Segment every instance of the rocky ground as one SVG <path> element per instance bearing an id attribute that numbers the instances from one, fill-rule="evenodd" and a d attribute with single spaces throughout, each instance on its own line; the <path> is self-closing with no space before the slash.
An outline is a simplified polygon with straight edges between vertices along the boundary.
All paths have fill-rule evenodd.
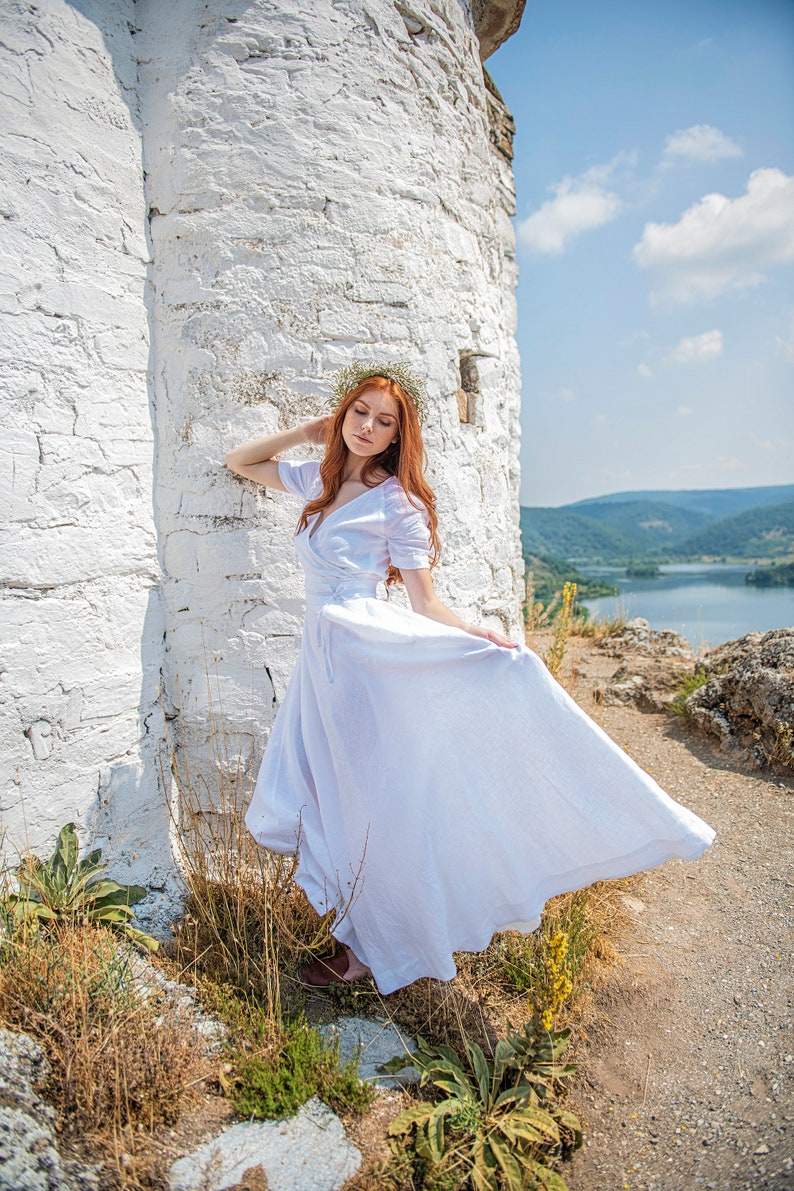
<path id="1" fill-rule="evenodd" d="M 566 1174 L 572 1191 L 679 1191 L 699 1187 L 728 1191 L 794 1190 L 794 1053 L 791 957 L 793 804 L 791 779 L 760 770 L 698 736 L 687 723 L 670 715 L 643 711 L 631 700 L 593 699 L 597 688 L 606 693 L 617 670 L 632 670 L 631 650 L 601 649 L 584 640 L 574 642 L 578 699 L 608 731 L 673 797 L 689 806 L 717 830 L 717 840 L 697 863 L 673 861 L 640 877 L 626 901 L 635 925 L 621 942 L 624 961 L 598 995 L 603 1021 L 578 1048 L 581 1079 L 575 1097 L 584 1122 L 586 1142 Z"/>

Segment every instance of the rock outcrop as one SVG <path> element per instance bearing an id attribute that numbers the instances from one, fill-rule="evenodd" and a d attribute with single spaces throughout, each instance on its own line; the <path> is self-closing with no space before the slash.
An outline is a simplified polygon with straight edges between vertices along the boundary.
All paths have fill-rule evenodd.
<path id="1" fill-rule="evenodd" d="M 644 711 L 666 711 L 676 695 L 681 675 L 694 670 L 695 656 L 689 643 L 677 633 L 650 629 L 648 620 L 636 617 L 628 622 L 622 631 L 605 639 L 600 647 L 605 653 L 620 660 L 620 665 L 607 682 L 601 684 L 596 693 L 598 699 L 606 704 L 636 704 Z"/>
<path id="2" fill-rule="evenodd" d="M 794 769 L 794 628 L 785 628 L 764 633 L 754 632 L 711 650 L 702 661 L 702 667 L 712 677 L 686 700 L 686 709 L 691 722 L 702 732 L 718 741 L 721 749 L 743 755 L 760 768 L 773 764 Z"/>
<path id="3" fill-rule="evenodd" d="M 36 1086 L 48 1076 L 50 1068 L 41 1045 L 28 1035 L 0 1029 L 0 1191 L 99 1191 L 96 1170 L 87 1167 L 78 1172 L 62 1159 L 57 1149 L 56 1120 L 58 1114 L 37 1095 Z"/>

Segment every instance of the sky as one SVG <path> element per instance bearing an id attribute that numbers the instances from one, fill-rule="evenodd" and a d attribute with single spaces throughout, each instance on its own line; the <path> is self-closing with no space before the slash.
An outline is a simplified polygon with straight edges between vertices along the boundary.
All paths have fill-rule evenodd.
<path id="1" fill-rule="evenodd" d="M 587 497 L 635 489 L 729 488 L 794 482 L 794 0 L 528 0 L 519 31 L 485 63 L 516 120 L 515 158 L 519 331 L 522 372 L 522 505 L 556 506 Z"/>

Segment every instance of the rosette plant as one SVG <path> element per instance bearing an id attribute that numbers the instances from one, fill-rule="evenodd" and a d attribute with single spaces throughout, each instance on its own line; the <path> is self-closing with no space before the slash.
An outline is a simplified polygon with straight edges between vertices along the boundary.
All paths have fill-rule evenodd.
<path id="1" fill-rule="evenodd" d="M 510 1027 L 507 1037 L 497 1041 L 491 1061 L 476 1043 L 467 1041 L 465 1060 L 451 1046 L 429 1046 L 420 1039 L 418 1051 L 385 1065 L 392 1072 L 411 1063 L 420 1073 L 420 1085 L 432 1084 L 444 1095 L 438 1101 L 414 1104 L 398 1117 L 390 1127 L 395 1153 L 400 1146 L 430 1167 L 451 1175 L 455 1172 L 475 1191 L 526 1191 L 532 1187 L 546 1191 L 566 1191 L 565 1179 L 549 1165 L 565 1151 L 578 1148 L 583 1142 L 578 1118 L 556 1103 L 556 1093 L 575 1067 L 559 1062 L 569 1042 L 570 1031 L 548 1031 L 535 1018 L 519 1032 Z"/>
<path id="2" fill-rule="evenodd" d="M 136 885 L 123 885 L 104 876 L 108 863 L 101 861 L 101 849 L 95 849 L 79 860 L 79 844 L 75 823 L 65 824 L 60 832 L 52 855 L 46 862 L 32 854 L 25 857 L 16 870 L 17 889 L 5 895 L 12 920 L 17 926 L 50 924 L 68 917 L 120 930 L 127 938 L 153 951 L 159 947 L 158 941 L 130 924 L 135 915 L 132 907 L 146 897 L 147 889 Z"/>

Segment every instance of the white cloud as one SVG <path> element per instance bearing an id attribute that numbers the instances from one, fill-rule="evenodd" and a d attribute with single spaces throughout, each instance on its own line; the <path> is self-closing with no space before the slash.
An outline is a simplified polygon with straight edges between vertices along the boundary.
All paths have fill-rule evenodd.
<path id="1" fill-rule="evenodd" d="M 654 377 L 654 373 L 650 366 L 643 362 L 637 366 L 637 371 L 640 376 L 646 379 L 650 379 Z"/>
<path id="2" fill-rule="evenodd" d="M 651 272 L 655 279 L 654 298 L 685 302 L 701 298 L 712 298 L 728 290 L 756 286 L 764 280 L 764 270 L 775 264 L 794 260 L 794 179 L 776 168 L 762 168 L 750 174 L 746 194 L 732 200 L 719 193 L 708 194 L 687 210 L 676 224 L 648 223 L 632 252 L 638 266 Z"/>
<path id="3" fill-rule="evenodd" d="M 682 159 L 709 162 L 727 158 L 739 157 L 743 155 L 741 148 L 732 140 L 717 128 L 707 124 L 697 124 L 685 129 L 676 131 L 667 137 L 663 154 L 663 165 L 672 165 L 676 159 Z"/>
<path id="4" fill-rule="evenodd" d="M 676 363 L 684 364 L 707 361 L 718 357 L 722 354 L 723 346 L 723 338 L 721 330 L 713 330 L 694 337 L 683 337 L 667 358 Z"/>
<path id="5" fill-rule="evenodd" d="M 575 394 L 573 390 L 569 388 L 563 387 L 558 391 L 557 395 L 558 399 L 567 402 L 571 402 L 575 400 Z"/>
<path id="6" fill-rule="evenodd" d="M 650 333 L 646 331 L 638 331 L 633 333 L 628 337 L 618 341 L 618 346 L 623 347 L 630 346 L 637 342 L 646 341 L 650 339 Z"/>
<path id="7" fill-rule="evenodd" d="M 622 209 L 622 203 L 616 192 L 610 188 L 612 176 L 617 166 L 628 160 L 624 154 L 620 154 L 606 165 L 592 167 L 577 177 L 567 176 L 550 187 L 555 195 L 527 218 L 519 221 L 517 228 L 518 239 L 531 253 L 560 255 L 583 232 L 596 228 L 612 221 Z"/>
<path id="8" fill-rule="evenodd" d="M 677 410 L 678 415 L 682 417 L 688 417 L 692 415 L 693 411 L 691 406 L 684 405 L 680 405 Z"/>

